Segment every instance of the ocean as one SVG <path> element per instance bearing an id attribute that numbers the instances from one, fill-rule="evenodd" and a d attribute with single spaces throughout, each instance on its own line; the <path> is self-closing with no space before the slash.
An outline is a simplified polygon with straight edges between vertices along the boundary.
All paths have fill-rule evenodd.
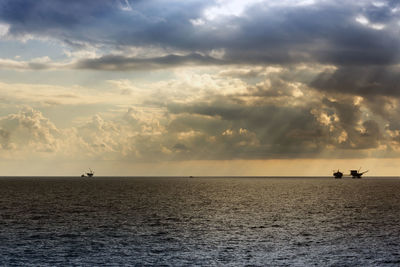
<path id="1" fill-rule="evenodd" d="M 2 177 L 0 181 L 0 265 L 13 266 L 74 266 L 113 266 L 117 265 L 142 266 L 164 265 L 169 266 L 347 266 L 400 266 L 400 179 L 379 177 L 358 179 L 308 178 L 229 178 L 207 177 L 199 178 L 169 177 L 104 177 L 86 178 L 64 177 Z"/>

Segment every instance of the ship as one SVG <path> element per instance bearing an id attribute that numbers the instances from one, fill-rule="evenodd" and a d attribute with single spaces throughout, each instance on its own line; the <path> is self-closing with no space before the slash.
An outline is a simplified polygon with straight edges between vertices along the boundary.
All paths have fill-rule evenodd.
<path id="1" fill-rule="evenodd" d="M 336 179 L 341 179 L 343 175 L 343 173 L 339 171 L 339 168 L 337 171 L 333 171 L 333 175 L 335 178 Z"/>
<path id="2" fill-rule="evenodd" d="M 93 177 L 94 175 L 94 171 L 93 170 L 89 168 L 89 172 L 87 172 L 81 175 L 81 177 Z"/>

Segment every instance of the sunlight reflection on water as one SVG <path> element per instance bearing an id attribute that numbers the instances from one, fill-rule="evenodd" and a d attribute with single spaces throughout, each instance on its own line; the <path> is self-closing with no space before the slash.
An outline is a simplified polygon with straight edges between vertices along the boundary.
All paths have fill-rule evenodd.
<path id="1" fill-rule="evenodd" d="M 0 178 L 0 218 L 0 257 L 2 265 L 108 265 L 112 264 L 129 265 L 192 265 L 319 265 L 400 265 L 400 180 L 392 178 L 374 178 L 357 180 L 347 179 L 338 180 L 325 178 L 107 178 L 84 179 L 69 178 Z"/>

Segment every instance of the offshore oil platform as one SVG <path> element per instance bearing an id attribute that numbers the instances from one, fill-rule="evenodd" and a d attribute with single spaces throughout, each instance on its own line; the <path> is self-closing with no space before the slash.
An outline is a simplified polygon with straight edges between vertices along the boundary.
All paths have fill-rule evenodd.
<path id="1" fill-rule="evenodd" d="M 93 170 L 89 168 L 89 172 L 86 172 L 86 176 L 85 173 L 80 176 L 82 177 L 93 177 L 94 175 L 94 171 Z"/>
<path id="2" fill-rule="evenodd" d="M 340 179 L 344 176 L 350 176 L 354 179 L 359 179 L 361 178 L 363 174 L 367 173 L 369 170 L 361 172 L 361 168 L 358 170 L 350 170 L 350 174 L 346 175 L 345 175 L 339 170 L 335 171 L 334 169 L 333 174 L 333 175 L 335 179 Z"/>

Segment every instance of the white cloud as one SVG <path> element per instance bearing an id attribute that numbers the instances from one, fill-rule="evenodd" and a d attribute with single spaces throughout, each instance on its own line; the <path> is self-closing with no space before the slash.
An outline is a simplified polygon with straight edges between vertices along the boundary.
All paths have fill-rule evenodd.
<path id="1" fill-rule="evenodd" d="M 2 23 L 0 23 L 0 38 L 1 38 L 7 35 L 9 31 L 10 25 Z"/>
<path id="2" fill-rule="evenodd" d="M 204 15 L 207 20 L 212 20 L 216 19 L 221 16 L 239 16 L 242 14 L 246 7 L 259 2 L 262 2 L 262 0 L 250 0 L 246 1 L 238 0 L 218 0 L 217 5 L 205 10 Z"/>
<path id="3" fill-rule="evenodd" d="M 45 152 L 54 152 L 58 150 L 59 146 L 59 142 L 60 132 L 50 120 L 44 117 L 42 113 L 36 110 L 27 107 L 15 114 L 11 114 L 0 118 L 1 145 L 3 150 L 14 150 L 22 152 L 26 151 Z"/>
<path id="4" fill-rule="evenodd" d="M 69 160 L 78 159 L 95 160 L 93 159 L 111 160 L 129 158 L 140 158 L 148 153 L 141 143 L 144 137 L 148 140 L 147 146 L 160 147 L 160 139 L 163 128 L 155 117 L 149 120 L 146 116 L 140 116 L 142 112 L 131 108 L 124 113 L 107 120 L 98 114 L 94 116 L 89 120 L 77 127 L 57 128 L 54 123 L 47 118 L 39 111 L 29 107 L 25 107 L 17 113 L 13 113 L 6 116 L 0 117 L 0 158 L 25 159 L 33 156 L 37 159 L 50 157 Z"/>
<path id="5" fill-rule="evenodd" d="M 128 0 L 120 0 L 119 2 L 119 6 L 121 10 L 126 11 L 132 11 L 132 8 Z"/>
<path id="6" fill-rule="evenodd" d="M 381 30 L 385 28 L 386 26 L 385 24 L 377 23 L 371 23 L 365 16 L 361 15 L 360 15 L 355 18 L 355 19 L 357 22 L 363 25 L 373 29 L 376 30 Z"/>
<path id="7" fill-rule="evenodd" d="M 217 0 L 216 5 L 209 8 L 205 10 L 204 15 L 206 19 L 211 21 L 217 19 L 222 16 L 240 16 L 243 14 L 247 7 L 251 6 L 258 3 L 264 3 L 265 7 L 288 6 L 305 6 L 317 4 L 317 0 L 283 0 L 279 1 L 271 0 L 249 0 L 245 1 L 241 0 Z"/>
<path id="8" fill-rule="evenodd" d="M 226 52 L 225 53 L 225 49 L 213 49 L 209 54 L 211 57 L 219 59 L 223 59 L 224 56 Z"/>
<path id="9" fill-rule="evenodd" d="M 382 7 L 387 6 L 387 3 L 379 1 L 374 1 L 376 2 L 372 2 L 373 5 L 377 7 Z"/>
<path id="10" fill-rule="evenodd" d="M 200 26 L 205 24 L 205 21 L 203 19 L 197 18 L 199 19 L 191 19 L 190 22 L 195 26 Z"/>
<path id="11" fill-rule="evenodd" d="M 356 17 L 355 20 L 359 23 L 363 25 L 367 25 L 369 24 L 369 20 L 364 16 L 360 15 Z"/>
<path id="12" fill-rule="evenodd" d="M 370 24 L 370 26 L 372 29 L 379 30 L 383 30 L 386 26 L 387 25 L 381 24 Z"/>
<path id="13" fill-rule="evenodd" d="M 56 70 L 67 69 L 71 66 L 71 62 L 56 62 L 51 60 L 48 56 L 46 56 L 42 57 L 34 58 L 28 61 L 20 60 L 9 59 L 5 58 L 0 58 L 0 69 L 17 70 L 21 71 L 24 70 Z M 19 59 L 21 57 L 16 57 L 16 59 Z"/>
<path id="14" fill-rule="evenodd" d="M 64 49 L 63 52 L 67 57 L 75 59 L 90 59 L 95 58 L 100 56 L 97 54 L 97 50 L 94 48 L 89 48 L 87 49 L 83 49 L 75 51 L 71 50 Z"/>

